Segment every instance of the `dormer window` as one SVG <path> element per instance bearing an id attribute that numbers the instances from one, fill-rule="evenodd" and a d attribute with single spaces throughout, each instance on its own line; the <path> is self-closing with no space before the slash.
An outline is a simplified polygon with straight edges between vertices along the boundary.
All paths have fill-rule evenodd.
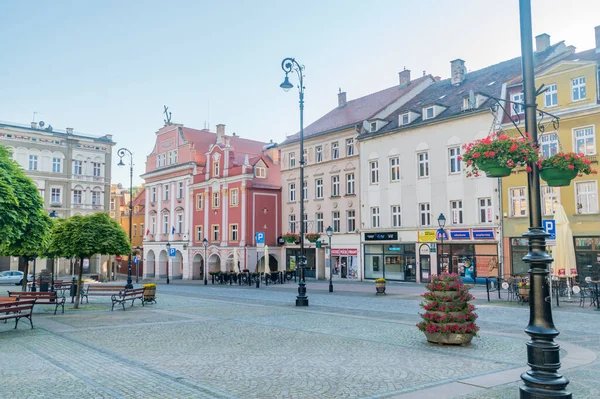
<path id="1" fill-rule="evenodd" d="M 213 176 L 219 176 L 220 169 L 219 162 L 220 161 L 216 160 L 214 161 L 213 162 Z"/>
<path id="2" fill-rule="evenodd" d="M 424 109 L 423 116 L 424 114 L 423 118 L 424 120 L 431 119 L 435 117 L 435 108 L 436 107 L 432 106 Z"/>
<path id="3" fill-rule="evenodd" d="M 370 125 L 370 130 L 371 132 L 375 132 L 377 129 L 377 123 L 375 122 L 371 122 Z"/>
<path id="4" fill-rule="evenodd" d="M 400 115 L 399 119 L 400 125 L 406 125 L 410 123 L 410 117 L 409 113 L 405 113 L 401 115 Z"/>
<path id="5" fill-rule="evenodd" d="M 524 99 L 524 95 L 523 93 L 519 93 L 517 94 L 513 94 L 510 100 L 514 103 L 512 104 L 511 105 L 511 112 L 513 116 L 524 113 L 524 104 L 523 106 Z"/>
<path id="6" fill-rule="evenodd" d="M 262 167 L 255 167 L 255 177 L 260 178 L 266 178 L 266 168 Z"/>

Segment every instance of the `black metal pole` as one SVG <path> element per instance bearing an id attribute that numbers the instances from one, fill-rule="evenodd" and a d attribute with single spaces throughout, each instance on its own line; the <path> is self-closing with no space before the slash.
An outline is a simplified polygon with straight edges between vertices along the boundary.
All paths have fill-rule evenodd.
<path id="1" fill-rule="evenodd" d="M 54 275 L 55 263 L 55 259 L 53 258 L 51 258 L 51 286 L 50 290 L 53 291 L 55 291 L 55 287 L 54 286 L 55 282 Z"/>
<path id="2" fill-rule="evenodd" d="M 548 281 L 548 268 L 552 260 L 546 249 L 546 239 L 549 235 L 542 228 L 542 219 L 540 193 L 539 166 L 535 163 L 530 163 L 531 171 L 528 175 L 528 184 L 530 215 L 530 230 L 522 236 L 528 239 L 528 253 L 522 260 L 530 265 L 530 299 L 530 319 L 525 331 L 531 338 L 527 343 L 527 363 L 532 368 L 520 376 L 525 385 L 520 387 L 520 399 L 558 398 L 572 398 L 572 394 L 564 390 L 570 381 L 558 373 L 560 366 L 559 345 L 553 341 L 559 333 L 555 328 L 552 317 L 551 303 L 545 299 L 550 297 Z M 532 36 L 531 0 L 519 0 L 523 82 L 525 115 L 525 129 L 535 144 L 538 140 L 536 117 L 536 96 Z"/>
<path id="3" fill-rule="evenodd" d="M 444 233 L 443 229 L 442 228 L 441 239 L 441 256 L 438 260 L 438 261 L 440 264 L 440 275 L 442 271 L 443 273 L 443 259 L 444 255 L 443 250 Z M 448 272 L 451 272 L 449 269 Z"/>
<path id="4" fill-rule="evenodd" d="M 37 291 L 36 284 L 36 259 L 37 258 L 33 257 L 33 280 L 31 288 L 31 292 L 35 292 Z M 27 276 L 25 276 L 25 280 L 27 280 Z"/>
<path id="5" fill-rule="evenodd" d="M 207 258 L 207 248 L 205 245 L 204 249 L 205 247 L 204 267 L 204 285 L 207 285 L 207 272 L 208 262 L 206 256 Z"/>
<path id="6" fill-rule="evenodd" d="M 167 273 L 166 279 L 166 283 L 169 284 L 170 284 L 169 271 L 169 254 L 167 255 L 166 266 L 166 275 Z"/>
<path id="7" fill-rule="evenodd" d="M 329 268 L 330 272 L 329 287 L 329 291 L 330 293 L 333 292 L 332 277 L 333 272 L 332 265 L 332 255 L 331 238 L 329 235 Z"/>

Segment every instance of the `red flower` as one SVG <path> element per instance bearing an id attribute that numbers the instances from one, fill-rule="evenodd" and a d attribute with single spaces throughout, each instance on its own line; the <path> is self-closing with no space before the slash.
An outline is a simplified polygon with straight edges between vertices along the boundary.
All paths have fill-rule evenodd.
<path id="1" fill-rule="evenodd" d="M 512 152 L 516 151 L 518 149 L 518 145 L 515 143 L 510 147 L 509 151 Z"/>
<path id="2" fill-rule="evenodd" d="M 480 157 L 480 153 L 474 153 L 473 155 L 473 159 L 474 157 L 475 159 Z"/>
<path id="3" fill-rule="evenodd" d="M 570 169 L 573 170 L 574 168 L 574 166 L 573 165 L 569 165 L 567 166 L 569 170 Z"/>
<path id="4" fill-rule="evenodd" d="M 533 169 L 529 166 L 527 166 L 526 169 L 527 172 L 531 172 L 532 170 Z"/>

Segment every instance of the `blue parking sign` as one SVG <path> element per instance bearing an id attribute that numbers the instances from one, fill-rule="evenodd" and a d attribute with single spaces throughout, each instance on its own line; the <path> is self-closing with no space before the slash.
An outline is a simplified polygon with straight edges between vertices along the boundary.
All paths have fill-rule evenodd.
<path id="1" fill-rule="evenodd" d="M 255 236 L 256 242 L 256 244 L 264 244 L 265 242 L 265 236 L 264 232 L 257 232 Z"/>
<path id="2" fill-rule="evenodd" d="M 169 251 L 169 256 L 171 257 L 175 257 L 176 255 L 176 248 L 170 248 Z"/>
<path id="3" fill-rule="evenodd" d="M 547 238 L 547 240 L 555 240 L 556 238 L 556 224 L 554 220 L 543 220 L 543 228 L 546 233 L 550 234 L 550 237 Z"/>

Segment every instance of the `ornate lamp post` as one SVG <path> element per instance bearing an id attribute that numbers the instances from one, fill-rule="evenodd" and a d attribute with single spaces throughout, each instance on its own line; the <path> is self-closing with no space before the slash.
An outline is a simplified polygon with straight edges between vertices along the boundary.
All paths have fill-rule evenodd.
<path id="1" fill-rule="evenodd" d="M 138 261 L 136 264 L 136 284 L 140 283 L 139 282 L 139 268 L 140 262 L 138 259 Z M 136 257 L 137 255 L 137 254 L 141 254 L 142 247 L 136 246 L 135 251 L 136 249 Z"/>
<path id="2" fill-rule="evenodd" d="M 53 258 L 51 258 L 51 286 L 50 290 L 53 291 L 55 290 L 54 283 L 54 277 L 55 259 Z M 50 212 L 49 216 L 54 219 L 58 217 L 58 214 L 54 210 Z"/>
<path id="3" fill-rule="evenodd" d="M 166 245 L 167 251 L 166 270 L 166 283 L 169 284 L 170 284 L 169 273 L 169 266 L 170 250 L 171 246 L 169 242 L 168 241 Z"/>
<path id="4" fill-rule="evenodd" d="M 330 268 L 329 291 L 330 293 L 333 292 L 332 277 L 333 272 L 332 267 L 332 252 L 331 240 L 333 233 L 333 228 L 329 225 L 326 230 L 326 235 L 328 236 L 329 242 L 329 270 Z"/>
<path id="5" fill-rule="evenodd" d="M 442 266 L 444 253 L 443 252 L 443 243 L 445 232 L 444 233 L 444 228 L 446 223 L 446 219 L 442 212 L 440 214 L 437 220 L 438 221 L 438 225 L 441 231 L 440 230 L 441 244 L 441 257 L 438 257 L 438 269 Z M 440 260 L 441 258 L 441 262 L 440 264 Z"/>
<path id="6" fill-rule="evenodd" d="M 129 154 L 130 164 L 130 183 L 129 192 L 130 196 L 129 207 L 129 237 L 131 248 L 128 261 L 128 272 L 127 283 L 125 287 L 127 289 L 133 289 L 132 280 L 132 259 L 133 255 L 132 236 L 132 229 L 133 191 L 132 179 L 133 175 L 133 155 L 131 151 L 125 148 L 122 148 L 117 151 L 117 155 L 121 158 L 117 166 L 125 166 L 123 161 L 123 157 L 127 154 Z"/>
<path id="7" fill-rule="evenodd" d="M 203 272 L 204 276 L 204 285 L 207 285 L 207 266 L 208 268 L 207 253 L 208 241 L 205 237 L 202 242 L 204 249 L 204 268 Z"/>
<path id="8" fill-rule="evenodd" d="M 33 280 L 31 288 L 31 292 L 35 292 L 37 291 L 36 284 L 36 260 L 37 256 L 32 256 L 34 257 L 30 257 L 29 260 L 33 260 Z M 27 276 L 25 276 L 26 281 L 27 280 Z"/>
<path id="9" fill-rule="evenodd" d="M 304 167 L 305 163 L 304 152 L 303 113 L 304 107 L 304 92 L 303 77 L 304 66 L 300 65 L 294 58 L 285 58 L 282 62 L 281 66 L 286 75 L 284 81 L 280 86 L 284 91 L 288 91 L 294 87 L 288 78 L 288 74 L 294 71 L 298 74 L 299 83 L 298 87 L 299 91 L 300 127 L 300 183 L 301 187 L 300 194 L 300 255 L 298 259 L 298 265 L 300 268 L 300 276 L 298 290 L 298 295 L 296 299 L 296 306 L 308 306 L 309 302 L 306 293 L 305 275 L 306 259 L 304 244 L 305 223 L 304 216 Z"/>
<path id="10" fill-rule="evenodd" d="M 555 328 L 553 321 L 550 301 L 545 300 L 550 297 L 548 279 L 548 267 L 552 260 L 546 249 L 546 239 L 549 235 L 542 229 L 542 217 L 540 195 L 539 166 L 535 163 L 530 163 L 531 171 L 528 175 L 528 187 L 530 215 L 530 230 L 522 236 L 528 239 L 528 253 L 522 260 L 530 265 L 530 319 L 525 331 L 531 338 L 527 343 L 528 365 L 532 368 L 520 376 L 525 385 L 520 387 L 520 399 L 556 398 L 564 399 L 572 398 L 572 394 L 566 391 L 569 380 L 558 373 L 560 366 L 559 345 L 553 341 L 559 333 Z M 537 108 L 536 101 L 537 92 L 535 87 L 532 36 L 531 0 L 519 0 L 520 22 L 525 118 L 525 131 L 529 133 L 534 143 L 538 142 L 538 127 L 536 121 Z"/>

